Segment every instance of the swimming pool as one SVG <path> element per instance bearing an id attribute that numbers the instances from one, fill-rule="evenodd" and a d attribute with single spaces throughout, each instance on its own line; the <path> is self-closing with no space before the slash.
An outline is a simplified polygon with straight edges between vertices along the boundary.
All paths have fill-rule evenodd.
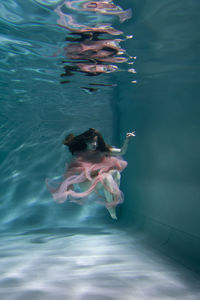
<path id="1" fill-rule="evenodd" d="M 147 235 L 156 239 L 159 249 L 199 273 L 199 124 L 199 38 L 198 34 L 199 18 L 198 13 L 200 4 L 197 0 L 185 1 L 167 1 L 131 0 L 115 2 L 125 11 L 125 20 L 119 19 L 120 10 L 103 13 L 85 10 L 80 6 L 87 1 L 63 1 L 51 0 L 6 1 L 2 0 L 0 6 L 1 28 L 1 40 L 0 57 L 1 63 L 0 116 L 1 178 L 0 182 L 1 200 L 0 212 L 2 256 L 1 299 L 45 299 L 51 295 L 51 285 L 56 286 L 51 296 L 59 295 L 61 299 L 122 299 L 123 295 L 128 299 L 154 299 L 160 295 L 177 299 L 199 299 L 199 287 L 192 275 L 179 275 L 188 273 L 180 267 L 175 268 L 168 259 L 160 258 L 141 244 Z M 120 146 L 127 131 L 136 129 L 137 137 L 130 145 L 125 158 L 128 162 L 128 168 L 123 172 L 121 186 L 126 200 L 118 209 L 118 222 L 111 220 L 105 209 L 99 205 L 77 206 L 72 203 L 54 204 L 44 184 L 46 177 L 60 177 L 71 157 L 62 144 L 64 136 L 72 131 L 77 134 L 93 126 L 101 131 L 109 144 Z M 141 268 L 145 271 L 151 269 L 148 289 L 144 289 L 146 280 L 142 272 L 135 278 Z M 59 21 L 58 7 L 65 16 L 66 25 Z M 172 293 L 168 295 L 176 276 L 180 279 Z M 159 269 L 164 278 L 159 280 L 153 276 Z M 93 64 L 104 71 L 99 74 L 95 73 Z M 104 33 L 93 34 L 96 27 Z M 191 290 L 192 281 L 195 286 L 195 293 Z M 167 277 L 169 285 L 162 286 Z M 111 43 L 105 46 L 105 38 Z M 122 244 L 128 244 L 125 252 Z M 61 276 L 66 278 L 62 286 Z M 99 53 L 107 50 L 101 58 Z M 76 281 L 81 281 L 81 286 L 76 285 Z M 149 261 L 149 250 L 153 258 Z M 174 276 L 168 277 L 168 270 Z M 70 278 L 66 279 L 68 273 L 72 274 Z M 69 294 L 65 290 L 71 286 Z M 125 60 L 119 64 L 119 58 Z M 75 9 L 70 6 L 75 2 Z M 181 280 L 186 276 L 186 283 Z M 41 279 L 40 272 L 46 280 Z M 187 293 L 183 292 L 185 284 Z M 90 37 L 85 33 L 90 31 Z M 108 65 L 116 66 L 111 69 Z M 148 264 L 142 265 L 143 260 Z M 88 71 L 88 64 L 92 73 Z M 142 252 L 143 258 L 138 256 Z"/>

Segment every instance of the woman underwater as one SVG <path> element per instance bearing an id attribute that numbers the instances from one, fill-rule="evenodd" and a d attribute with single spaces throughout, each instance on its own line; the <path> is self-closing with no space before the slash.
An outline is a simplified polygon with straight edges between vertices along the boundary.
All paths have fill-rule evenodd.
<path id="1" fill-rule="evenodd" d="M 103 137 L 96 129 L 90 128 L 89 130 L 77 136 L 70 134 L 67 136 L 63 142 L 69 149 L 73 156 L 73 158 L 64 175 L 63 182 L 57 187 L 53 187 L 47 179 L 47 186 L 53 197 L 57 203 L 62 203 L 67 200 L 81 204 L 84 202 L 81 199 L 86 197 L 93 192 L 96 192 L 99 196 L 99 191 L 103 190 L 104 197 L 104 201 L 102 202 L 105 206 L 113 219 L 117 219 L 116 214 L 116 207 L 118 204 L 123 202 L 123 195 L 119 188 L 120 182 L 120 172 L 122 172 L 127 165 L 127 162 L 118 156 L 125 154 L 130 139 L 135 136 L 135 132 L 127 133 L 124 143 L 121 149 L 109 146 L 104 141 Z"/>

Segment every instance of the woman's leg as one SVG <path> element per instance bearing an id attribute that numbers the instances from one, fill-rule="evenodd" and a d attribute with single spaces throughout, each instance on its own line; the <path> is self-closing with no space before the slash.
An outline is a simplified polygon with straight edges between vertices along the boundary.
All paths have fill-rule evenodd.
<path id="1" fill-rule="evenodd" d="M 106 200 L 106 201 L 108 204 L 110 203 L 114 204 L 114 202 L 118 202 L 118 197 L 114 192 L 116 192 L 117 191 L 113 190 L 113 183 L 116 184 L 117 184 L 118 188 L 120 184 L 120 180 L 121 176 L 119 171 L 115 170 L 112 170 L 107 173 L 102 174 L 103 178 L 103 184 L 100 182 L 99 181 L 96 187 L 96 189 L 97 191 L 103 189 Z M 86 191 L 90 187 L 92 183 L 90 181 L 86 181 L 82 183 L 79 183 L 78 185 L 81 191 Z M 117 219 L 116 214 L 116 207 L 115 205 L 111 206 L 113 205 L 106 207 L 110 215 L 113 219 Z M 107 190 L 106 188 L 107 186 Z"/>
<path id="2" fill-rule="evenodd" d="M 104 194 L 107 202 L 110 203 L 115 204 L 112 202 L 117 202 L 118 200 L 118 196 L 110 191 L 114 190 L 113 189 L 113 179 L 118 186 L 120 185 L 120 176 L 121 178 L 119 171 L 115 170 L 112 170 L 108 172 L 110 173 L 106 173 L 103 175 L 104 179 Z M 107 209 L 113 219 L 117 219 L 116 214 L 116 207 L 115 205 L 110 207 L 108 205 Z M 108 189 L 105 188 L 107 187 Z"/>

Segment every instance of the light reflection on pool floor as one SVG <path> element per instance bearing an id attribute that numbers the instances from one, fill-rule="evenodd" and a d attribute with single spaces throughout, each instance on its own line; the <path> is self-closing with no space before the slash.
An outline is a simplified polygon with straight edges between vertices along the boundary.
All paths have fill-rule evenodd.
<path id="1" fill-rule="evenodd" d="M 72 228 L 65 228 L 58 230 L 50 230 L 26 232 L 22 234 L 2 235 L 0 241 L 0 300 L 67 300 L 112 300 L 168 299 L 195 300 L 200 299 L 200 284 L 196 276 L 182 266 L 178 267 L 172 264 L 171 260 L 162 256 L 157 256 L 153 251 L 142 246 L 138 238 L 132 238 L 122 231 L 118 230 L 108 230 L 97 228 L 86 229 Z"/>

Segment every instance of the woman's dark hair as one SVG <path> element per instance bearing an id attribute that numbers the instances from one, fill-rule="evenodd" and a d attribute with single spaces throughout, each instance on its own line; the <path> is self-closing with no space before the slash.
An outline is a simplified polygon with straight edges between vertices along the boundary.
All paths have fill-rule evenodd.
<path id="1" fill-rule="evenodd" d="M 69 147 L 69 151 L 73 154 L 76 152 L 80 152 L 83 151 L 87 149 L 87 143 L 93 140 L 96 135 L 97 137 L 97 146 L 96 151 L 105 152 L 109 152 L 110 150 L 110 146 L 105 143 L 103 138 L 101 134 L 96 129 L 92 128 L 91 128 L 90 129 L 79 135 L 77 136 L 72 135 L 74 134 L 69 134 L 65 139 L 63 142 L 63 144 Z"/>

